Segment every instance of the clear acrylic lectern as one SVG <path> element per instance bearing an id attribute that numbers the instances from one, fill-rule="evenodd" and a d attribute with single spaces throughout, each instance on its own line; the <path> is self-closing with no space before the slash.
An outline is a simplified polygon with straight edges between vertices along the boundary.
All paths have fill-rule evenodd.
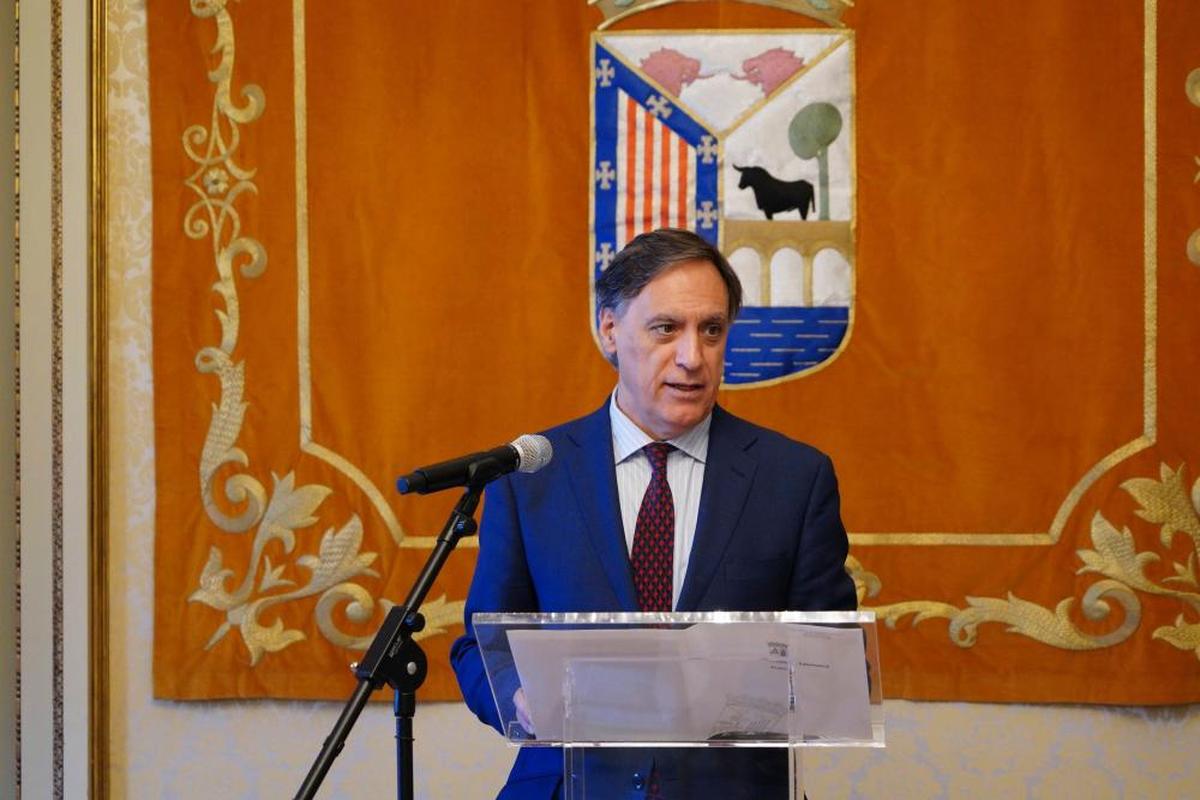
<path id="1" fill-rule="evenodd" d="M 475 614 L 472 620 L 507 741 L 518 746 L 562 746 L 564 757 L 564 796 L 569 800 L 610 795 L 611 788 L 600 788 L 615 770 L 623 788 L 639 789 L 638 781 L 658 780 L 654 763 L 647 748 L 682 748 L 669 757 L 677 773 L 664 777 L 692 786 L 737 773 L 738 766 L 774 758 L 790 778 L 778 797 L 803 797 L 800 747 L 883 747 L 885 743 L 877 639 L 874 612 L 706 612 L 694 613 Z M 774 748 L 778 754 L 730 752 L 742 748 Z"/>

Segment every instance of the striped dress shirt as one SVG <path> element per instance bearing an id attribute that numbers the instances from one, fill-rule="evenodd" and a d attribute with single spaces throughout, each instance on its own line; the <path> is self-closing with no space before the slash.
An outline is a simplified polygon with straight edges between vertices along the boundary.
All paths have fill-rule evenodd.
<path id="1" fill-rule="evenodd" d="M 677 604 L 686 572 L 697 523 L 708 446 L 711 413 L 698 424 L 680 436 L 667 441 L 676 448 L 668 457 L 667 478 L 674 502 L 675 521 L 672 607 Z M 642 448 L 655 440 L 643 431 L 617 406 L 615 389 L 609 404 L 617 487 L 627 552 L 631 552 L 639 509 L 652 475 L 650 463 Z"/>

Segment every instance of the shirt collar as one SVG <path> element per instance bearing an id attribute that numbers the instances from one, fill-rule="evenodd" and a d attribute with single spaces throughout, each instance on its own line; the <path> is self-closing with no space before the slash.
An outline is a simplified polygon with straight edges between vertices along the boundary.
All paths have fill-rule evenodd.
<path id="1" fill-rule="evenodd" d="M 639 451 L 646 445 L 656 441 L 635 424 L 619 407 L 616 401 L 617 389 L 613 390 L 610 401 L 610 421 L 612 432 L 615 463 L 621 463 Z M 702 421 L 678 437 L 667 440 L 671 444 L 700 463 L 705 463 L 712 417 L 711 411 Z"/>

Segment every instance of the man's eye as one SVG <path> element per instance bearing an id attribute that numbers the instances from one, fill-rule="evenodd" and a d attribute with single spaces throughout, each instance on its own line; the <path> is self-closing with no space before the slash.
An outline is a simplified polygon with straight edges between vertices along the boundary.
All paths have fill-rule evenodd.
<path id="1" fill-rule="evenodd" d="M 716 338 L 721 336 L 724 331 L 724 326 L 718 323 L 714 323 L 706 326 L 705 331 L 706 335 Z"/>
<path id="2" fill-rule="evenodd" d="M 658 323 L 652 327 L 652 331 L 661 335 L 668 335 L 675 330 L 675 326 L 671 323 Z"/>

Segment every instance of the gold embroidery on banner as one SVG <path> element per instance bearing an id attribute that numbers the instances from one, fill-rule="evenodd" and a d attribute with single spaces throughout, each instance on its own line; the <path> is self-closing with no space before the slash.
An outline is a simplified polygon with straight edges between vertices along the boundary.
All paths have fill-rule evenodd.
<path id="1" fill-rule="evenodd" d="M 1144 286 L 1143 309 L 1143 437 L 1151 442 L 1157 441 L 1157 324 L 1158 320 L 1157 279 L 1158 140 L 1157 93 L 1158 51 L 1157 0 L 1145 0 L 1143 32 L 1143 73 L 1144 77 L 1143 100 L 1144 135 L 1143 156 L 1144 189 L 1143 200 L 1143 282 Z"/>
<path id="2" fill-rule="evenodd" d="M 183 148 L 197 168 L 183 183 L 199 197 L 185 214 L 184 231 L 192 239 L 210 237 L 219 278 L 214 287 L 225 305 L 216 312 L 222 329 L 220 345 L 203 347 L 196 356 L 196 368 L 203 373 L 216 373 L 222 390 L 203 445 L 200 468 L 201 493 L 207 515 L 222 530 L 236 534 L 251 529 L 261 517 L 268 498 L 259 480 L 241 472 L 226 478 L 223 491 L 229 503 L 246 506 L 240 515 L 227 516 L 213 495 L 217 472 L 226 465 L 249 466 L 247 454 L 236 446 L 247 405 L 243 400 L 244 364 L 234 362 L 231 355 L 237 343 L 240 312 L 233 268 L 237 263 L 244 278 L 256 278 L 264 273 L 267 260 L 266 251 L 258 241 L 241 233 L 241 218 L 234 202 L 245 192 L 255 193 L 254 170 L 243 169 L 233 158 L 240 143 L 240 125 L 255 121 L 262 113 L 266 101 L 260 86 L 248 85 L 242 91 L 244 105 L 234 104 L 230 87 L 234 60 L 233 26 L 223 0 L 192 0 L 192 13 L 199 18 L 214 18 L 218 30 L 214 51 L 220 53 L 220 64 L 207 75 L 216 88 L 209 126 L 192 125 L 183 132 Z"/>
<path id="3" fill-rule="evenodd" d="M 293 562 L 310 573 L 309 581 L 299 589 L 271 594 L 262 594 L 278 588 L 292 586 L 294 582 L 281 576 L 285 565 L 274 565 L 264 551 L 270 542 L 279 540 L 286 554 L 295 550 L 295 530 L 310 526 L 317 521 L 313 513 L 331 491 L 328 487 L 313 485 L 295 487 L 293 473 L 275 479 L 270 501 L 260 522 L 254 539 L 250 566 L 240 585 L 232 593 L 225 588 L 233 570 L 224 567 L 220 548 L 212 547 L 200 580 L 200 587 L 188 598 L 224 612 L 227 616 L 205 645 L 206 650 L 216 644 L 233 626 L 237 626 L 250 653 L 252 667 L 265 652 L 275 652 L 306 638 L 302 631 L 285 629 L 280 618 L 270 628 L 258 623 L 259 614 L 271 606 L 331 590 L 350 578 L 361 575 L 378 576 L 369 566 L 377 558 L 375 553 L 359 553 L 363 533 L 360 519 L 355 514 L 338 532 L 328 529 L 320 540 L 319 555 L 303 554 Z M 262 575 L 255 585 L 261 563 Z"/>
<path id="4" fill-rule="evenodd" d="M 1200 106 L 1200 68 L 1192 70 L 1187 76 L 1185 84 L 1185 91 L 1188 99 L 1194 106 Z M 1200 229 L 1196 229 L 1189 236 L 1186 247 L 1187 257 L 1193 264 L 1200 265 Z M 1194 183 L 1200 182 L 1200 170 L 1194 179 Z M 1200 167 L 1200 155 L 1194 158 L 1198 167 Z"/>
<path id="5" fill-rule="evenodd" d="M 1189 497 L 1181 467 L 1175 471 L 1163 463 L 1159 479 L 1137 478 L 1124 481 L 1120 486 L 1140 504 L 1136 516 L 1160 527 L 1158 540 L 1165 551 L 1171 548 L 1177 533 L 1189 536 L 1193 547 L 1185 562 L 1171 562 L 1171 575 L 1155 578 L 1147 570 L 1163 560 L 1163 553 L 1140 549 L 1129 528 L 1119 530 L 1098 511 L 1092 518 L 1091 535 L 1092 548 L 1076 551 L 1083 564 L 1075 574 L 1096 574 L 1104 577 L 1086 590 L 1080 607 L 1084 616 L 1093 623 L 1107 620 L 1113 609 L 1108 601 L 1115 601 L 1123 610 L 1122 624 L 1104 635 L 1091 635 L 1079 630 L 1070 620 L 1075 598 L 1061 600 L 1052 610 L 1008 593 L 1007 598 L 966 597 L 966 608 L 936 601 L 909 601 L 874 607 L 863 604 L 880 593 L 883 583 L 854 557 L 847 558 L 847 568 L 855 582 L 860 604 L 893 629 L 904 617 L 913 616 L 913 626 L 934 618 L 948 619 L 950 640 L 961 647 L 974 646 L 981 623 L 1003 623 L 1010 631 L 1062 649 L 1089 650 L 1113 646 L 1131 637 L 1141 622 L 1141 604 L 1136 592 L 1179 600 L 1185 606 L 1172 625 L 1154 629 L 1151 637 L 1200 656 L 1200 582 L 1197 577 L 1197 555 L 1200 551 L 1200 479 L 1194 483 Z M 1198 619 L 1188 622 L 1187 610 Z"/>
<path id="6" fill-rule="evenodd" d="M 908 601 L 882 606 L 862 605 L 864 599 L 877 595 L 882 587 L 877 576 L 865 570 L 855 558 L 849 558 L 847 564 L 858 589 L 862 609 L 875 611 L 878 619 L 894 630 L 904 617 L 913 616 L 913 626 L 930 619 L 947 619 L 949 639 L 961 648 L 968 648 L 976 644 L 979 626 L 986 623 L 1001 623 L 1007 625 L 1007 632 L 1020 634 L 1054 647 L 1071 650 L 1088 650 L 1112 646 L 1128 638 L 1140 623 L 1140 605 L 1135 595 L 1124 585 L 1112 580 L 1097 582 L 1085 594 L 1082 606 L 1084 616 L 1093 621 L 1105 619 L 1112 610 L 1104 597 L 1115 599 L 1124 610 L 1124 620 L 1116 630 L 1101 636 L 1090 636 L 1078 630 L 1070 620 L 1074 598 L 1067 598 L 1058 603 L 1053 611 L 1008 593 L 1007 598 L 966 597 L 967 607 L 963 608 L 937 601 Z"/>
<path id="7" fill-rule="evenodd" d="M 316 613 L 318 627 L 325 636 L 336 645 L 350 649 L 364 650 L 373 642 L 374 635 L 355 636 L 345 633 L 337 628 L 333 616 L 334 611 L 340 603 L 346 603 L 344 613 L 352 622 L 365 623 L 370 619 L 374 611 L 375 600 L 369 592 L 358 584 L 342 583 L 327 591 L 318 602 Z M 434 600 L 423 603 L 421 612 L 426 622 L 425 628 L 413 638 L 418 639 L 446 632 L 452 626 L 462 622 L 464 601 L 448 601 L 444 594 Z M 380 610 L 385 614 L 396 604 L 383 598 L 380 602 Z"/>
<path id="8" fill-rule="evenodd" d="M 1195 229 L 1187 240 L 1186 250 L 1188 259 L 1194 264 L 1200 266 L 1200 229 Z M 1198 180 L 1200 180 L 1200 173 L 1198 173 Z M 1197 162 L 1200 163 L 1200 158 Z"/>
<path id="9" fill-rule="evenodd" d="M 1200 106 L 1200 68 L 1192 70 L 1188 75 L 1185 84 L 1185 89 L 1188 99 L 1193 105 Z"/>
<path id="10" fill-rule="evenodd" d="M 1185 563 L 1173 561 L 1171 565 L 1174 575 L 1163 578 L 1157 583 L 1148 580 L 1140 569 L 1133 569 L 1160 560 L 1157 553 L 1138 553 L 1131 559 L 1127 557 L 1115 565 L 1101 564 L 1097 567 L 1112 567 L 1132 573 L 1130 580 L 1137 579 L 1136 587 L 1150 593 L 1180 599 L 1198 619 L 1190 624 L 1183 613 L 1177 616 L 1174 625 L 1158 627 L 1151 636 L 1183 650 L 1191 650 L 1200 660 L 1200 590 L 1200 583 L 1197 578 L 1197 556 L 1200 551 L 1200 479 L 1194 483 L 1189 497 L 1185 484 L 1182 466 L 1174 471 L 1164 464 L 1160 468 L 1160 480 L 1140 478 L 1125 481 L 1121 487 L 1131 494 L 1141 507 L 1137 514 L 1143 520 L 1160 526 L 1160 542 L 1164 548 L 1171 548 L 1176 533 L 1185 533 L 1190 537 L 1193 548 Z M 1132 539 L 1126 530 L 1121 536 Z"/>
<path id="11" fill-rule="evenodd" d="M 221 328 L 220 345 L 203 347 L 195 357 L 198 371 L 217 374 L 221 390 L 202 449 L 200 475 L 202 500 L 209 518 L 224 532 L 238 535 L 256 528 L 249 567 L 235 589 L 228 588 L 235 571 L 225 566 L 222 550 L 213 545 L 199 579 L 199 587 L 187 598 L 223 612 L 225 617 L 204 646 L 209 650 L 236 626 L 255 666 L 265 653 L 276 652 L 307 637 L 301 630 L 285 628 L 282 618 L 265 625 L 259 619 L 269 607 L 320 594 L 315 612 L 318 630 L 331 641 L 342 646 L 365 647 L 370 641 L 340 632 L 333 621 L 333 610 L 343 600 L 351 601 L 345 612 L 351 621 L 367 622 L 373 604 L 366 590 L 348 581 L 358 576 L 380 577 L 371 567 L 377 554 L 360 552 L 364 529 L 356 514 L 338 529 L 326 529 L 314 554 L 303 552 L 287 563 L 274 564 L 265 551 L 275 541 L 289 557 L 296 551 L 296 531 L 317 523 L 315 512 L 332 490 L 317 484 L 296 487 L 294 473 L 273 477 L 270 493 L 254 476 L 242 471 L 226 478 L 223 488 L 226 501 L 243 508 L 240 514 L 226 514 L 213 495 L 217 474 L 229 465 L 247 469 L 250 457 L 237 445 L 248 404 L 244 401 L 245 366 L 233 358 L 241 318 L 234 267 L 247 279 L 262 276 L 268 256 L 260 242 L 243 234 L 236 200 L 245 193 L 256 193 L 253 170 L 239 166 L 234 157 L 240 143 L 240 126 L 260 118 L 266 102 L 261 88 L 253 84 L 242 88 L 242 105 L 233 102 L 231 86 L 235 51 L 233 25 L 224 0 L 192 0 L 193 15 L 215 20 L 220 63 L 207 77 L 216 86 L 210 126 L 192 125 L 183 134 L 183 148 L 197 168 L 184 182 L 198 197 L 185 214 L 184 232 L 193 239 L 211 238 L 218 280 L 214 286 L 225 307 L 216 312 Z M 445 630 L 444 609 L 434 608 L 431 623 L 417 638 Z M 283 573 L 290 566 L 308 572 L 308 580 L 300 587 Z"/>

